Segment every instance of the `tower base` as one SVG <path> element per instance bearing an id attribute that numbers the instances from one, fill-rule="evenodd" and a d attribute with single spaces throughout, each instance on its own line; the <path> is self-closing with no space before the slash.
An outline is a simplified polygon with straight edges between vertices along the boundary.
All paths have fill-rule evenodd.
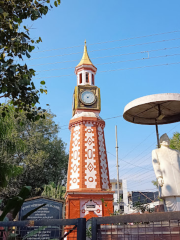
<path id="1" fill-rule="evenodd" d="M 66 219 L 79 218 L 84 218 L 85 216 L 86 220 L 87 220 L 93 217 L 97 217 L 110 216 L 113 212 L 113 191 L 94 191 L 87 190 L 89 191 L 68 191 L 66 194 Z"/>
<path id="2" fill-rule="evenodd" d="M 96 190 L 90 191 L 88 188 L 88 191 L 67 191 L 66 194 L 66 219 L 81 218 L 86 218 L 87 221 L 93 217 L 99 217 L 110 216 L 113 212 L 113 191 L 94 191 Z M 73 236 L 75 240 L 77 236 L 77 232 L 74 231 L 67 236 L 67 240 L 72 238 Z M 64 229 L 66 234 L 73 227 L 67 227 Z"/>

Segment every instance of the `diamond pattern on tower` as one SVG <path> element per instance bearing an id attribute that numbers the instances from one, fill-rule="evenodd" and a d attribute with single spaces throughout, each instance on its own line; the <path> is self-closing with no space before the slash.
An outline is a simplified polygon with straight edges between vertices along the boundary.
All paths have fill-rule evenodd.
<path id="1" fill-rule="evenodd" d="M 99 148 L 100 161 L 101 169 L 101 176 L 102 184 L 102 188 L 107 190 L 108 188 L 109 190 L 109 184 L 108 173 L 108 169 L 107 160 L 105 144 L 104 140 L 103 131 L 102 127 L 99 126 L 98 128 L 98 132 Z"/>
<path id="2" fill-rule="evenodd" d="M 88 144 L 91 145 L 93 141 L 91 141 L 93 140 L 89 137 L 87 141 Z"/>
<path id="3" fill-rule="evenodd" d="M 97 182 L 97 178 L 96 173 L 97 175 L 96 167 L 97 161 L 96 163 L 95 154 L 95 142 L 94 140 L 95 136 L 93 126 L 94 126 L 92 122 L 90 122 L 85 124 L 86 128 L 85 129 L 85 166 L 85 182 L 86 188 L 96 188 Z"/>
<path id="4" fill-rule="evenodd" d="M 88 168 L 90 172 L 95 168 L 93 166 L 90 162 L 88 166 L 87 168 Z"/>
<path id="5" fill-rule="evenodd" d="M 79 178 L 79 174 L 80 168 L 79 170 L 80 164 L 80 148 L 79 144 L 80 136 L 80 126 L 76 125 L 72 131 L 73 131 L 72 148 L 72 152 L 70 158 L 71 158 L 70 162 L 71 160 L 70 181 L 70 189 L 78 189 L 79 187 L 79 182 L 80 182 Z"/>
<path id="6" fill-rule="evenodd" d="M 76 172 L 77 170 L 77 165 L 74 165 L 73 167 L 73 171 Z"/>

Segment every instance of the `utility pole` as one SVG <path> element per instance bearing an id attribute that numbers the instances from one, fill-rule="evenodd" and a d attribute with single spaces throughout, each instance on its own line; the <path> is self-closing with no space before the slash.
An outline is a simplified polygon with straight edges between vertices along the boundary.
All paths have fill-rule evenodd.
<path id="1" fill-rule="evenodd" d="M 115 146 L 116 150 L 116 154 L 117 168 L 117 197 L 118 203 L 117 201 L 118 207 L 118 212 L 120 209 L 120 202 L 118 201 L 120 201 L 119 186 L 119 171 L 118 156 L 118 147 L 117 132 L 117 124 L 115 127 L 116 142 L 116 148 Z"/>

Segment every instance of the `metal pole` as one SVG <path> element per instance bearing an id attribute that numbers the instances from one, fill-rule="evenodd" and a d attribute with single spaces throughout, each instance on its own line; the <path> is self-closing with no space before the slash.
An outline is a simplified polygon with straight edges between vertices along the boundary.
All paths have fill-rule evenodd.
<path id="1" fill-rule="evenodd" d="M 119 203 L 120 199 L 120 198 L 119 194 L 120 196 L 119 191 L 119 171 L 118 156 L 118 147 L 117 132 L 117 124 L 115 127 L 116 141 L 116 154 L 117 168 L 117 198 L 118 202 L 117 200 L 118 208 L 118 212 L 120 209 L 120 201 Z"/>
<path id="2" fill-rule="evenodd" d="M 78 240 L 82 240 L 86 239 L 86 219 L 84 218 L 78 218 L 77 221 L 78 219 L 77 226 L 77 238 Z"/>
<path id="3" fill-rule="evenodd" d="M 97 240 L 97 218 L 94 218 L 93 216 L 92 220 L 92 224 L 91 228 L 92 238 L 93 240 Z"/>
<path id="4" fill-rule="evenodd" d="M 157 121 L 155 121 L 156 129 L 157 143 L 159 149 L 160 147 L 159 137 L 158 126 Z"/>

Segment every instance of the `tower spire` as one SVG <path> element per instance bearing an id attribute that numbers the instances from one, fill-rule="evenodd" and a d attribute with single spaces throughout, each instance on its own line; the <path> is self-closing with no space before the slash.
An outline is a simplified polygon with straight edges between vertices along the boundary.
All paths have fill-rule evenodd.
<path id="1" fill-rule="evenodd" d="M 84 46 L 84 50 L 82 58 L 78 65 L 77 65 L 75 69 L 75 73 L 77 76 L 77 85 L 95 85 L 95 76 L 97 69 L 93 64 L 90 59 L 87 50 L 86 41 L 85 39 Z"/>
<path id="2" fill-rule="evenodd" d="M 90 59 L 88 55 L 86 43 L 86 41 L 85 39 L 84 46 L 84 50 L 82 58 L 78 65 L 75 67 L 79 67 L 81 65 L 93 65 L 93 64 Z"/>

